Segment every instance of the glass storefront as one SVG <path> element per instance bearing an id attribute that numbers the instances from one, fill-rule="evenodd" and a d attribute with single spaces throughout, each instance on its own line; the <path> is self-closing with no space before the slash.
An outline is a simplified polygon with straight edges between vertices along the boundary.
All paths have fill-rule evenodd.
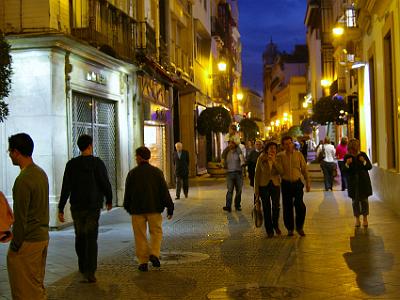
<path id="1" fill-rule="evenodd" d="M 150 149 L 151 155 L 150 164 L 159 168 L 165 173 L 166 168 L 165 155 L 166 151 L 165 146 L 165 125 L 153 125 L 145 123 L 144 128 L 144 143 L 146 147 Z"/>

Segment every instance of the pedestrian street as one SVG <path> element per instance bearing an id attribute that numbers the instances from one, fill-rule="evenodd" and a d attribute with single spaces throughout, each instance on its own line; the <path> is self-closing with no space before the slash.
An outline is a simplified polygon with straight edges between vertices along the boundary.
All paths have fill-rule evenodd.
<path id="1" fill-rule="evenodd" d="M 304 238 L 296 234 L 287 238 L 281 214 L 280 221 L 282 235 L 267 239 L 264 227 L 255 229 L 251 215 L 253 196 L 246 177 L 242 198 L 242 211 L 225 212 L 221 209 L 225 203 L 226 184 L 223 178 L 200 177 L 190 181 L 189 197 L 175 200 L 175 212 L 171 221 L 164 218 L 164 238 L 162 246 L 160 269 L 149 267 L 149 272 L 137 271 L 138 264 L 134 257 L 134 245 L 129 215 L 120 207 L 102 214 L 99 235 L 99 261 L 96 275 L 98 283 L 85 283 L 77 268 L 77 260 L 74 248 L 74 232 L 71 226 L 58 231 L 52 231 L 46 269 L 46 286 L 49 299 L 268 299 L 400 299 L 400 239 L 396 236 L 400 229 L 398 217 L 374 197 L 370 197 L 370 210 L 369 227 L 355 229 L 351 203 L 339 186 L 335 186 L 333 192 L 324 192 L 322 182 L 313 183 L 311 192 L 305 194 L 304 198 L 307 208 Z M 0 249 L 0 299 L 10 299 L 6 265 L 6 253 L 8 245 L 1 244 Z"/>

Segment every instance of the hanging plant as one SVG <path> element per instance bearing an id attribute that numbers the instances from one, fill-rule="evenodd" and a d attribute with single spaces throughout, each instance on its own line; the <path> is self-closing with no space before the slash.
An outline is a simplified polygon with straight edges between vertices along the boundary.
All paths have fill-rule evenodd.
<path id="1" fill-rule="evenodd" d="M 312 120 L 317 123 L 323 125 L 330 123 L 336 123 L 340 121 L 339 117 L 340 117 L 342 111 L 346 111 L 347 107 L 345 101 L 336 97 L 332 97 L 328 96 L 329 97 L 323 97 L 314 104 L 313 111 Z"/>
<path id="2" fill-rule="evenodd" d="M 4 122 L 7 117 L 9 113 L 8 104 L 3 100 L 9 95 L 11 87 L 11 81 L 12 69 L 11 65 L 12 61 L 10 53 L 10 46 L 5 39 L 4 35 L 0 30 L 0 122 Z"/>
<path id="3" fill-rule="evenodd" d="M 259 132 L 259 128 L 255 121 L 251 119 L 245 118 L 239 122 L 239 130 L 244 133 L 243 134 L 245 140 L 253 140 L 257 138 Z"/>
<path id="4" fill-rule="evenodd" d="M 217 133 L 219 132 L 223 133 L 227 133 L 229 129 L 229 125 L 231 124 L 232 120 L 230 114 L 228 110 L 222 107 L 210 107 L 202 111 L 197 121 L 197 131 L 202 135 L 206 135 L 212 132 Z"/>

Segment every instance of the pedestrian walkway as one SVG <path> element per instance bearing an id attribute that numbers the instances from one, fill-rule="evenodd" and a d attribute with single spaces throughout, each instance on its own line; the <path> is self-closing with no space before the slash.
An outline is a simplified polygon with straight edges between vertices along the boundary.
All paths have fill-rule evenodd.
<path id="1" fill-rule="evenodd" d="M 92 284 L 84 283 L 77 269 L 77 261 L 74 249 L 74 233 L 71 227 L 51 233 L 46 273 L 46 283 L 49 299 L 214 299 L 400 299 L 400 240 L 397 235 L 400 231 L 398 217 L 380 202 L 371 198 L 370 207 L 370 225 L 368 229 L 355 229 L 352 214 L 351 202 L 343 191 L 322 192 L 322 183 L 314 183 L 312 192 L 305 194 L 307 213 L 305 227 L 306 237 L 287 237 L 281 220 L 282 236 L 266 239 L 265 228 L 254 228 L 251 215 L 253 197 L 251 188 L 246 183 L 243 194 L 241 212 L 226 213 L 222 209 L 225 203 L 225 179 L 200 178 L 192 181 L 188 199 L 177 200 L 174 218 L 164 222 L 164 236 L 160 270 L 150 268 L 149 272 L 143 274 L 136 269 L 138 265 L 134 258 L 134 247 L 130 219 L 123 209 L 115 209 L 102 215 L 99 239 L 99 267 L 96 275 L 99 282 Z M 5 258 L 7 245 L 0 245 L 0 299 L 10 299 Z"/>

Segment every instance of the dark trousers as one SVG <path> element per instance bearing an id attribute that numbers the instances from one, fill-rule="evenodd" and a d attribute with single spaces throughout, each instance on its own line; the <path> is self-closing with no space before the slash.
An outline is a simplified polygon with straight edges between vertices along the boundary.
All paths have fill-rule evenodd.
<path id="1" fill-rule="evenodd" d="M 364 198 L 356 197 L 357 198 L 352 198 L 353 213 L 355 217 L 359 217 L 360 215 L 367 216 L 369 213 L 369 206 L 368 197 Z"/>
<path id="2" fill-rule="evenodd" d="M 75 235 L 75 248 L 78 258 L 79 272 L 87 274 L 94 274 L 97 268 L 98 245 L 97 245 L 100 209 L 94 209 L 90 210 L 76 211 L 71 211 L 74 223 Z"/>
<path id="3" fill-rule="evenodd" d="M 188 194 L 189 185 L 188 182 L 189 182 L 188 177 L 189 176 L 183 177 L 176 176 L 176 197 L 179 198 L 180 198 L 180 195 L 182 186 L 183 184 L 183 191 L 186 198 Z"/>
<path id="4" fill-rule="evenodd" d="M 323 170 L 324 180 L 325 190 L 328 190 L 333 188 L 334 172 L 334 170 L 336 166 L 334 162 L 328 162 L 322 161 L 320 167 L 321 165 L 322 172 Z"/>
<path id="5" fill-rule="evenodd" d="M 260 186 L 259 189 L 260 196 L 262 203 L 264 219 L 264 223 L 267 234 L 273 234 L 273 229 L 279 229 L 279 217 L 280 205 L 279 201 L 280 195 L 280 187 L 274 185 L 271 180 L 267 186 Z"/>
<path id="6" fill-rule="evenodd" d="M 304 185 L 301 180 L 293 182 L 282 180 L 281 187 L 282 193 L 283 215 L 284 223 L 287 230 L 294 231 L 294 225 L 296 225 L 296 229 L 299 230 L 303 229 L 306 213 L 306 207 L 303 201 L 303 197 L 304 191 L 303 192 Z M 296 215 L 294 218 L 294 211 L 295 210 Z"/>
<path id="7" fill-rule="evenodd" d="M 343 161 L 338 161 L 338 165 L 340 170 L 341 180 L 341 184 L 342 190 L 348 189 L 347 188 L 347 173 L 343 170 L 345 170 L 345 162 Z"/>

